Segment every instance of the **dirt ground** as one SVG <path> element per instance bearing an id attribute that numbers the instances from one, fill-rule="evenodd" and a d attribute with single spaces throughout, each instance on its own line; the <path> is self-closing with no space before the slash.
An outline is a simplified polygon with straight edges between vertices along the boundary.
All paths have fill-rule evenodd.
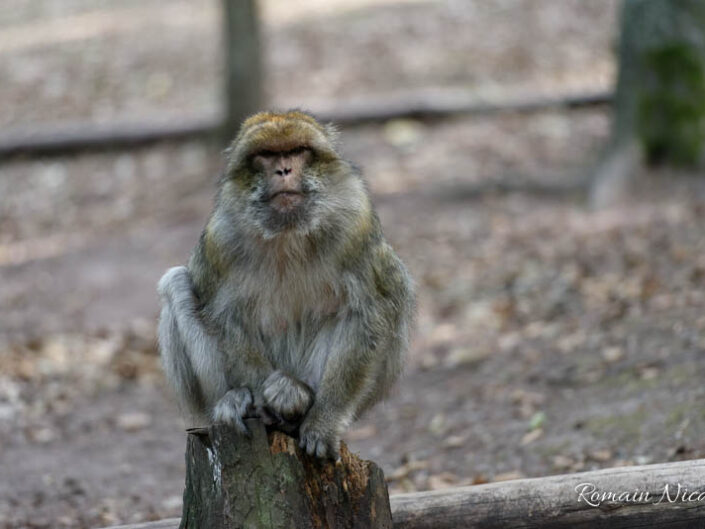
<path id="1" fill-rule="evenodd" d="M 388 238 L 409 266 L 419 287 L 419 315 L 406 373 L 393 396 L 352 427 L 345 438 L 356 452 L 383 465 L 392 493 L 615 466 L 705 457 L 705 184 L 699 176 L 657 171 L 642 175 L 628 202 L 596 212 L 588 208 L 578 186 L 594 165 L 609 133 L 609 108 L 576 111 L 548 110 L 531 114 L 455 118 L 434 122 L 398 121 L 343 130 L 344 154 L 364 167 Z M 185 433 L 159 367 L 154 338 L 157 304 L 155 283 L 165 268 L 185 261 L 210 209 L 215 179 L 221 167 L 220 145 L 187 140 L 130 150 L 2 161 L 0 173 L 0 528 L 90 528 L 180 515 Z M 293 11 L 288 1 L 262 2 L 271 94 L 275 105 L 301 105 L 413 88 L 457 85 L 480 94 L 559 93 L 607 88 L 615 71 L 610 52 L 614 31 L 614 1 L 518 0 L 514 2 L 309 0 Z M 1 126 L 36 126 L 62 119 L 112 120 L 155 117 L 177 119 L 218 112 L 219 46 L 217 3 L 126 1 L 116 7 L 106 0 L 10 0 L 13 8 L 0 11 L 0 76 Z M 496 182 L 525 187 L 526 192 L 490 192 Z"/>

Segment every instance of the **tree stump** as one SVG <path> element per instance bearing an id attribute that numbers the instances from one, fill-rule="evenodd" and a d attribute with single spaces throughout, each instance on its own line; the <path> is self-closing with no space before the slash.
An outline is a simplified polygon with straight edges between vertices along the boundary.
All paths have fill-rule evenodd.
<path id="1" fill-rule="evenodd" d="M 323 462 L 307 455 L 299 449 L 296 440 L 280 432 L 267 432 L 261 421 L 248 418 L 247 423 L 253 436 L 246 438 L 227 426 L 219 425 L 189 431 L 186 455 L 187 468 L 183 512 L 180 529 L 377 529 L 392 529 L 392 520 L 388 494 L 383 473 L 374 463 L 360 460 L 341 443 L 340 462 Z"/>

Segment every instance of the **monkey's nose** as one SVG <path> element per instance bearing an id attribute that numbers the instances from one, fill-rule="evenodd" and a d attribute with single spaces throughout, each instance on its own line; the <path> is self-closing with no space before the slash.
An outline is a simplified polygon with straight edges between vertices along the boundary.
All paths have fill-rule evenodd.
<path id="1" fill-rule="evenodd" d="M 276 169 L 275 173 L 280 176 L 282 176 L 290 174 L 292 172 L 291 168 L 283 168 L 285 169 L 277 170 Z"/>

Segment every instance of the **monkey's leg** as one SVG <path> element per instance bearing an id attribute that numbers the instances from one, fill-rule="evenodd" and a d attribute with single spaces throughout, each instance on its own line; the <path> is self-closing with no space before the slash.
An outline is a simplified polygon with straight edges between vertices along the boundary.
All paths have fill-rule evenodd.
<path id="1" fill-rule="evenodd" d="M 174 267 L 167 271 L 159 282 L 158 291 L 162 299 L 162 310 L 159 328 L 159 338 L 161 354 L 167 377 L 185 408 L 198 418 L 228 422 L 243 430 L 245 426 L 241 419 L 247 414 L 252 402 L 252 396 L 247 388 L 229 390 L 223 365 L 223 357 L 215 337 L 208 333 L 198 315 L 197 304 L 188 270 L 184 267 Z"/>
<path id="2" fill-rule="evenodd" d="M 178 329 L 177 324 L 171 304 L 165 300 L 162 306 L 158 330 L 159 346 L 164 370 L 166 377 L 176 394 L 183 412 L 190 414 L 190 419 L 186 422 L 200 423 L 207 420 L 206 406 L 204 397 Z"/>
<path id="3" fill-rule="evenodd" d="M 316 355 L 322 355 L 320 361 L 325 362 L 325 368 L 313 403 L 300 428 L 300 446 L 310 454 L 323 458 L 337 458 L 340 435 L 353 419 L 360 404 L 375 391 L 375 382 L 376 352 L 371 349 L 362 316 L 349 316 L 335 324 L 333 328 L 323 332 L 318 339 Z M 336 349 L 328 352 L 322 349 L 332 345 Z"/>

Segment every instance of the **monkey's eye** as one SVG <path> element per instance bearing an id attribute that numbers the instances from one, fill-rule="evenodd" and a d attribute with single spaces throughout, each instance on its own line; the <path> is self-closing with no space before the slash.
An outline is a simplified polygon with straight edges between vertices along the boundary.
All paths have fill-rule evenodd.
<path id="1" fill-rule="evenodd" d="M 264 157 L 265 158 L 269 158 L 273 157 L 277 154 L 273 151 L 269 150 L 263 150 L 256 152 L 254 156 Z"/>
<path id="2" fill-rule="evenodd" d="M 299 155 L 311 150 L 308 147 L 304 146 L 299 146 L 289 151 L 288 154 L 293 155 Z"/>

